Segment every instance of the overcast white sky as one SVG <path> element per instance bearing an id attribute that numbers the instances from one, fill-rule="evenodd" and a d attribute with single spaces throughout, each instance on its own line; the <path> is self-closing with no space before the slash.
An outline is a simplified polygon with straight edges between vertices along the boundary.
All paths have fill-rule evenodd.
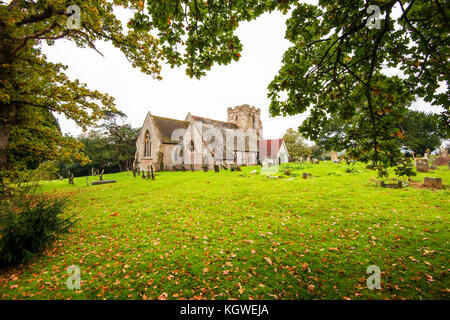
<path id="1" fill-rule="evenodd" d="M 288 128 L 297 128 L 306 116 L 298 116 L 287 118 L 270 118 L 268 113 L 269 101 L 267 97 L 267 86 L 280 68 L 282 55 L 291 44 L 284 38 L 285 30 L 285 16 L 278 12 L 262 15 L 255 21 L 241 24 L 237 32 L 244 46 L 240 61 L 226 66 L 215 66 L 200 80 L 189 79 L 181 68 L 172 69 L 163 65 L 162 81 L 155 80 L 133 68 L 120 51 L 107 43 L 98 43 L 97 48 L 104 54 L 104 58 L 93 50 L 77 48 L 73 43 L 60 39 L 53 47 L 44 47 L 43 51 L 50 61 L 62 63 L 68 65 L 67 75 L 73 79 L 78 79 L 87 84 L 89 88 L 108 93 L 116 98 L 116 107 L 128 115 L 128 121 L 134 127 L 140 127 L 148 111 L 155 115 L 178 119 L 184 119 L 187 113 L 223 121 L 227 121 L 227 108 L 243 104 L 248 104 L 261 109 L 261 118 L 263 123 L 264 139 L 281 138 Z M 74 122 L 58 115 L 62 131 L 77 136 L 81 131 Z M 431 111 L 430 107 L 423 102 L 415 105 L 415 109 Z"/>

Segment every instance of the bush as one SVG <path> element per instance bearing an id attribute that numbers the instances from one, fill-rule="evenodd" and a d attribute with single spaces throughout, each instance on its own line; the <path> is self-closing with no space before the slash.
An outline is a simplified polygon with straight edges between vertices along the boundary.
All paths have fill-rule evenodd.
<path id="1" fill-rule="evenodd" d="M 38 180 L 52 180 L 57 178 L 58 176 L 57 174 L 59 170 L 59 164 L 55 161 L 43 161 L 36 170 L 36 175 Z"/>
<path id="2" fill-rule="evenodd" d="M 414 170 L 414 165 L 412 162 L 411 158 L 405 158 L 401 160 L 398 165 L 394 170 L 394 171 L 399 177 L 405 176 L 409 177 L 417 175 L 416 174 L 416 172 Z"/>
<path id="3" fill-rule="evenodd" d="M 0 204 L 0 266 L 3 267 L 17 264 L 43 252 L 47 248 L 52 245 L 59 236 L 68 232 L 75 222 L 73 216 L 66 218 L 60 217 L 67 205 L 67 199 L 63 198 L 45 198 L 42 196 L 36 199 L 32 194 L 31 196 L 25 191 L 23 191 L 12 199 L 2 200 Z"/>

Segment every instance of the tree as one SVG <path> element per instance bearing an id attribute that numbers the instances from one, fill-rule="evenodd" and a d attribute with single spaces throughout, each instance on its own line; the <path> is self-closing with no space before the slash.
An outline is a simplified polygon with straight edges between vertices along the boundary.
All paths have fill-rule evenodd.
<path id="1" fill-rule="evenodd" d="M 324 122 L 320 133 L 317 138 L 316 144 L 326 151 L 344 151 L 347 147 L 352 148 L 354 145 L 354 141 L 346 140 L 347 132 L 350 128 L 348 122 L 344 121 L 343 119 L 338 117 L 330 118 L 325 122 Z M 344 141 L 347 141 L 348 145 L 345 144 Z"/>
<path id="2" fill-rule="evenodd" d="M 89 160 L 83 153 L 78 151 L 81 147 L 81 143 L 72 137 L 63 135 L 56 119 L 52 113 L 44 109 L 31 107 L 26 111 L 21 109 L 16 116 L 16 122 L 22 124 L 19 126 L 13 126 L 11 133 L 8 148 L 8 162 L 11 166 L 16 168 L 32 170 L 37 168 L 41 162 L 57 158 L 64 161 L 76 160 L 85 163 Z M 67 150 L 78 150 L 71 153 Z"/>
<path id="3" fill-rule="evenodd" d="M 107 112 L 105 115 L 105 121 L 100 127 L 106 130 L 108 134 L 107 137 L 108 143 L 115 151 L 114 155 L 111 159 L 118 167 L 119 171 L 122 171 L 124 167 L 130 168 L 135 156 L 136 148 L 136 141 L 140 131 L 140 128 L 132 128 L 130 124 L 126 124 L 127 117 L 124 113 L 120 112 Z"/>
<path id="4" fill-rule="evenodd" d="M 408 148 L 419 154 L 425 154 L 427 149 L 434 150 L 440 146 L 445 136 L 442 130 L 440 130 L 439 123 L 439 115 L 426 113 L 419 111 L 409 111 L 404 117 L 401 126 L 404 131 L 404 138 L 402 141 L 403 145 Z"/>
<path id="5" fill-rule="evenodd" d="M 101 118 L 105 111 L 114 110 L 114 99 L 108 95 L 88 88 L 77 80 L 71 80 L 63 73 L 67 66 L 48 62 L 40 50 L 42 42 L 52 45 L 59 39 L 71 40 L 79 47 L 88 47 L 97 51 L 95 42 L 101 40 L 109 42 L 122 51 L 133 66 L 160 80 L 161 61 L 165 60 L 172 66 L 186 65 L 186 73 L 192 77 L 199 77 L 215 63 L 226 64 L 239 59 L 242 45 L 234 33 L 240 22 L 251 20 L 265 12 L 277 9 L 287 12 L 290 1 L 214 1 L 186 0 L 148 1 L 146 8 L 143 0 L 121 0 L 109 1 L 87 0 L 13 0 L 8 2 L 0 0 L 0 178 L 2 182 L 7 168 L 7 149 L 10 135 L 14 127 L 24 125 L 15 121 L 19 111 L 27 112 L 31 106 L 63 114 L 85 129 Z M 113 11 L 117 7 L 133 10 L 134 14 L 125 27 Z M 77 153 L 77 148 L 72 148 L 67 151 Z"/>
<path id="6" fill-rule="evenodd" d="M 90 163 L 77 161 L 67 161 L 64 163 L 60 163 L 60 173 L 64 176 L 70 171 L 76 176 L 87 175 L 91 173 L 91 168 L 103 170 L 104 169 L 106 173 L 122 171 L 125 167 L 130 167 L 134 160 L 136 149 L 136 141 L 140 130 L 137 128 L 132 128 L 130 124 L 126 123 L 127 117 L 125 114 L 119 111 L 115 112 L 106 111 L 102 123 L 95 128 L 78 136 L 77 140 L 82 147 L 79 151 L 85 155 L 90 159 Z"/>
<path id="7" fill-rule="evenodd" d="M 283 138 L 284 141 L 288 150 L 289 154 L 292 158 L 298 159 L 301 157 L 307 157 L 307 155 L 311 153 L 310 147 L 307 144 L 305 140 L 302 136 L 301 133 L 291 128 L 289 128 L 284 135 Z"/>
<path id="8" fill-rule="evenodd" d="M 449 97 L 447 90 L 439 94 L 438 87 L 449 82 L 449 12 L 445 1 L 375 1 L 383 16 L 374 21 L 372 13 L 375 8 L 365 1 L 340 1 L 322 0 L 318 5 L 298 4 L 287 22 L 286 37 L 294 44 L 284 55 L 281 69 L 269 86 L 270 110 L 272 116 L 297 114 L 310 111 L 309 117 L 302 123 L 300 130 L 313 140 L 318 140 L 331 119 L 342 119 L 345 123 L 345 136 L 336 140 L 347 149 L 348 156 L 354 159 L 372 163 L 373 168 L 378 170 L 379 175 L 386 175 L 386 167 L 400 165 L 402 157 L 396 141 L 404 135 L 399 126 L 410 102 L 419 96 L 434 105 L 443 106 L 445 110 L 441 116 L 448 132 Z M 396 68 L 403 72 L 403 77 L 390 75 L 385 70 L 386 66 Z M 400 12 L 400 18 L 394 18 L 396 12 Z"/>

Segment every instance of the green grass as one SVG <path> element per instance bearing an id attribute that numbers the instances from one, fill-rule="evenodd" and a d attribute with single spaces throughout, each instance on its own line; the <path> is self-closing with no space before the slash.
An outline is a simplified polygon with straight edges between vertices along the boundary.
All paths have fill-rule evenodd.
<path id="1" fill-rule="evenodd" d="M 374 179 L 376 174 L 359 164 L 349 173 L 345 164 L 289 164 L 292 175 L 277 179 L 268 179 L 264 176 L 250 173 L 255 167 L 243 168 L 243 172 L 159 172 L 154 182 L 124 173 L 105 175 L 103 179 L 117 179 L 116 184 L 86 187 L 86 177 L 75 179 L 75 186 L 68 185 L 67 180 L 43 182 L 42 192 L 69 196 L 72 204 L 66 214 L 78 213 L 79 220 L 72 233 L 60 239 L 52 249 L 28 264 L 0 273 L 0 299 L 156 299 L 166 293 L 169 299 L 400 299 L 449 299 L 449 236 L 448 223 L 450 207 L 448 190 L 430 190 L 411 186 L 401 189 L 383 189 Z M 366 288 L 367 268 L 370 264 L 381 267 L 381 290 L 370 290 Z M 66 285 L 69 265 L 78 265 L 81 270 L 81 290 L 69 290 Z M 450 171 L 446 166 L 425 175 L 441 177 L 448 184 Z M 301 178 L 302 171 L 313 175 L 306 180 Z M 413 179 L 423 182 L 424 173 Z"/>

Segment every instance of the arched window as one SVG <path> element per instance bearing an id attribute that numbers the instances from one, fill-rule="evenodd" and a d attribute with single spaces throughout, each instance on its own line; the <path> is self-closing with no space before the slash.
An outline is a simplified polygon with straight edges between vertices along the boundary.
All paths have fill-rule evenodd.
<path id="1" fill-rule="evenodd" d="M 151 155 L 151 137 L 149 132 L 147 131 L 145 135 L 144 144 L 144 157 L 150 157 Z"/>
<path id="2" fill-rule="evenodd" d="M 255 117 L 256 116 L 252 115 L 252 125 L 253 131 L 255 128 Z"/>

